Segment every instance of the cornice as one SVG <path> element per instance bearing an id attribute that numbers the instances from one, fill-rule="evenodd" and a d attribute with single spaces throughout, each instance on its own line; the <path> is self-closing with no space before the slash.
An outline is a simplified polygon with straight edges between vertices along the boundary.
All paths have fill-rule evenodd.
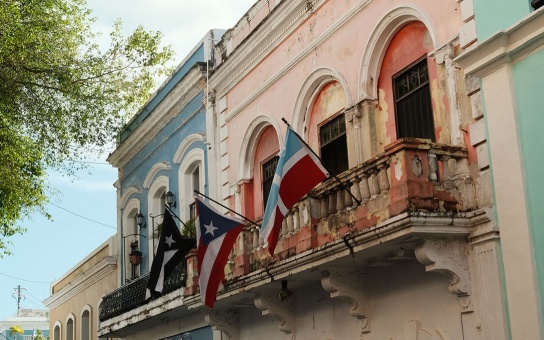
<path id="1" fill-rule="evenodd" d="M 510 27 L 497 33 L 480 43 L 474 48 L 466 51 L 454 60 L 464 69 L 466 75 L 471 75 L 481 78 L 486 76 L 505 65 L 514 63 L 541 48 L 544 44 L 544 10 L 540 10 L 534 12 L 522 20 Z"/>
<path id="2" fill-rule="evenodd" d="M 236 283 L 230 283 L 226 289 L 218 293 L 218 300 L 239 294 L 241 288 L 247 292 L 253 291 L 271 282 L 271 277 L 277 281 L 287 278 L 291 275 L 306 271 L 309 265 L 313 266 L 317 263 L 327 263 L 335 259 L 349 256 L 354 253 L 363 255 L 370 251 L 375 255 L 376 248 L 397 242 L 402 242 L 408 239 L 415 243 L 429 239 L 466 240 L 473 227 L 490 220 L 483 209 L 471 212 L 454 214 L 440 213 L 407 212 L 391 218 L 370 228 L 355 233 L 349 234 L 349 238 L 340 238 L 319 248 L 306 251 L 290 258 L 277 262 L 260 270 L 254 271 Z M 201 307 L 200 296 L 193 296 L 185 299 L 185 303 L 190 309 Z M 319 266 L 320 269 L 327 269 L 327 266 Z M 347 247 L 348 242 L 352 247 Z"/>
<path id="3" fill-rule="evenodd" d="M 260 62 L 273 50 L 280 45 L 283 40 L 299 27 L 300 23 L 304 21 L 314 11 L 308 10 L 308 6 L 314 9 L 321 6 L 327 0 L 309 0 L 305 2 L 301 1 L 284 1 L 275 8 L 263 22 L 248 35 L 248 37 L 229 54 L 228 58 L 221 63 L 214 72 L 210 79 L 210 84 L 214 87 L 220 87 L 222 91 L 226 91 L 239 82 L 241 78 L 245 77 L 252 67 Z"/>
<path id="4" fill-rule="evenodd" d="M 62 288 L 59 292 L 52 295 L 43 302 L 46 307 L 53 309 L 66 302 L 75 296 L 81 293 L 114 271 L 117 262 L 116 257 L 108 256 L 84 273 Z"/>
<path id="5" fill-rule="evenodd" d="M 171 120 L 177 116 L 184 107 L 200 93 L 205 89 L 206 70 L 205 65 L 196 64 L 199 65 L 191 69 L 150 114 L 127 138 L 124 142 L 119 145 L 110 155 L 107 160 L 113 167 L 122 168 L 156 136 Z"/>
<path id="6" fill-rule="evenodd" d="M 258 51 L 253 53 L 251 59 L 244 63 L 242 62 L 253 50 L 244 50 L 238 52 L 242 55 L 235 59 L 234 53 L 225 63 L 234 63 L 239 64 L 238 69 L 232 68 L 227 71 L 220 69 L 211 76 L 211 87 L 218 90 L 218 96 L 222 96 L 227 92 L 249 72 L 253 66 L 261 62 L 276 48 L 282 43 L 285 37 L 289 35 L 298 28 L 298 24 L 306 18 L 304 14 L 308 13 L 305 7 L 303 9 L 295 8 L 296 12 L 291 14 L 290 20 L 286 20 L 289 26 L 279 30 L 279 33 L 270 38 L 267 42 L 259 41 L 259 45 L 265 45 L 260 49 L 250 45 L 248 49 L 252 47 Z M 229 111 L 225 119 L 229 121 L 259 96 L 268 90 L 271 86 L 277 82 L 305 58 L 315 51 L 316 47 L 321 45 L 371 3 L 371 0 L 364 0 L 359 3 L 338 20 L 326 31 L 310 44 L 300 53 L 265 82 L 255 91 L 236 107 Z M 323 5 L 326 1 L 312 1 L 312 7 L 314 10 Z M 270 29 L 275 28 L 272 24 Z M 228 72 L 223 75 L 222 72 Z M 216 89 L 216 86 L 221 88 Z"/>

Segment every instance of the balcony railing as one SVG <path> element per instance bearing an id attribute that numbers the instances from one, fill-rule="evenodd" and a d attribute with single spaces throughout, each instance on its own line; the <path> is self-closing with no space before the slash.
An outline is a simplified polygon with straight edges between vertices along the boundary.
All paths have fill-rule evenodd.
<path id="1" fill-rule="evenodd" d="M 149 273 L 148 273 L 136 279 L 105 296 L 100 306 L 100 310 L 99 317 L 100 321 L 104 321 L 146 304 L 145 303 L 146 286 L 149 278 Z M 170 276 L 165 280 L 163 294 L 166 294 L 181 288 L 185 285 L 186 269 L 187 268 L 186 261 L 182 261 L 174 270 Z"/>
<path id="2" fill-rule="evenodd" d="M 340 174 L 340 178 L 360 204 L 333 179 L 321 183 L 291 209 L 283 222 L 279 240 L 273 260 L 269 255 L 258 228 L 249 224 L 229 256 L 229 261 L 225 269 L 225 281 L 234 289 L 246 281 L 239 279 L 255 271 L 266 270 L 271 262 L 278 263 L 308 251 L 319 251 L 320 247 L 342 240 L 347 233 L 354 235 L 402 213 L 411 211 L 424 212 L 451 213 L 474 210 L 479 208 L 475 193 L 475 182 L 470 174 L 466 148 L 459 146 L 443 145 L 424 140 L 405 138 L 388 145 L 383 153 Z M 102 305 L 100 320 L 105 320 L 144 304 L 145 283 L 134 282 L 106 296 Z M 195 252 L 191 252 L 182 264 L 186 267 L 187 284 L 183 292 L 184 298 L 198 293 L 198 266 Z M 170 286 L 165 293 L 181 287 L 181 272 L 169 278 L 179 279 L 176 288 Z"/>

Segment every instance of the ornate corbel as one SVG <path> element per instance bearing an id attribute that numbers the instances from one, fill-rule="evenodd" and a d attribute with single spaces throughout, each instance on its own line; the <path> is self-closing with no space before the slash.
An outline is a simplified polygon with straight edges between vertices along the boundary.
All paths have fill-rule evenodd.
<path id="1" fill-rule="evenodd" d="M 290 334 L 294 332 L 294 323 L 293 308 L 292 304 L 293 298 L 290 299 L 280 300 L 275 291 L 262 291 L 255 293 L 254 305 L 262 312 L 262 315 L 268 315 L 276 317 L 280 321 L 279 330 L 287 334 Z"/>
<path id="2" fill-rule="evenodd" d="M 226 310 L 212 310 L 205 315 L 205 319 L 208 325 L 210 325 L 214 330 L 218 330 L 222 332 L 226 335 L 228 340 L 236 340 L 240 338 L 239 333 L 240 316 L 238 311 L 233 309 L 228 309 Z"/>
<path id="3" fill-rule="evenodd" d="M 330 293 L 331 298 L 339 298 L 349 303 L 350 307 L 350 315 L 362 321 L 362 332 L 366 333 L 370 332 L 370 324 L 368 315 L 369 311 L 367 298 L 366 297 L 362 290 L 364 283 L 364 273 L 360 271 L 355 270 L 353 271 L 326 271 L 322 272 L 321 282 L 324 289 Z"/>
<path id="4" fill-rule="evenodd" d="M 459 302 L 465 311 L 470 310 L 471 283 L 468 263 L 468 259 L 466 255 L 466 243 L 459 240 L 437 239 L 428 239 L 414 250 L 416 257 L 421 264 L 425 265 L 426 271 L 439 272 L 450 279 L 449 290 L 452 294 L 456 294 L 460 298 Z"/>

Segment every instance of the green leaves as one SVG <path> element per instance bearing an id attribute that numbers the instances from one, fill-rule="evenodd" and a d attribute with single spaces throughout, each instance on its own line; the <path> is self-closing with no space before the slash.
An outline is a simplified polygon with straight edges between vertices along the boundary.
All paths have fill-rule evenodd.
<path id="1" fill-rule="evenodd" d="M 160 48 L 161 32 L 148 32 L 139 26 L 128 38 L 121 35 L 121 21 L 116 22 L 110 35 L 111 42 L 107 51 L 100 51 L 97 42 L 98 35 L 90 29 L 94 20 L 82 0 L 3 0 L 0 4 L 0 160 L 0 227 L 0 258 L 5 251 L 6 238 L 24 230 L 15 226 L 23 216 L 28 216 L 36 210 L 42 211 L 47 199 L 46 193 L 45 168 L 52 168 L 70 173 L 81 155 L 81 151 L 93 147 L 101 147 L 113 141 L 129 115 L 134 113 L 146 102 L 155 86 L 157 77 L 170 71 L 165 65 L 174 55 L 169 47 Z"/>

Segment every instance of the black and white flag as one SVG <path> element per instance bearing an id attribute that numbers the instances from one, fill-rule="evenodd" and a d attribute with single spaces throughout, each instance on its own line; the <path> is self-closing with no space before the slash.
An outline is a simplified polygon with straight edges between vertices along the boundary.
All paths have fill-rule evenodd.
<path id="1" fill-rule="evenodd" d="M 153 297 L 162 293 L 165 279 L 168 277 L 179 263 L 184 260 L 189 251 L 196 246 L 196 239 L 191 239 L 183 238 L 168 210 L 165 210 L 161 233 L 159 240 L 157 251 L 152 263 L 150 274 L 146 290 L 146 301 Z"/>

